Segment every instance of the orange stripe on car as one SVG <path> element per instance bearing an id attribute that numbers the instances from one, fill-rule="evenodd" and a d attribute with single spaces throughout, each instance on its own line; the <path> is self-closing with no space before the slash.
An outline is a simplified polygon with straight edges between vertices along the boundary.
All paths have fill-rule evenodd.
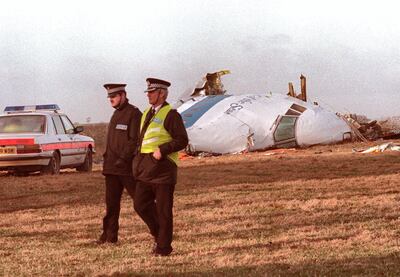
<path id="1" fill-rule="evenodd" d="M 65 142 L 63 143 L 56 143 L 42 144 L 41 146 L 44 151 L 59 149 L 70 149 L 83 148 L 87 147 L 91 144 L 93 144 L 94 143 L 86 142 Z"/>
<path id="2" fill-rule="evenodd" d="M 84 142 L 78 141 L 80 142 L 68 142 L 48 143 L 40 144 L 41 148 L 45 151 L 49 150 L 62 149 L 68 149 L 85 148 L 92 144 L 93 148 L 95 143 L 91 142 Z M 0 139 L 0 146 L 19 145 L 31 145 L 35 144 L 34 138 L 13 138 L 11 139 Z"/>
<path id="3" fill-rule="evenodd" d="M 0 146 L 3 145 L 23 145 L 21 144 L 29 145 L 34 144 L 34 138 L 12 138 L 10 139 L 0 139 Z"/>

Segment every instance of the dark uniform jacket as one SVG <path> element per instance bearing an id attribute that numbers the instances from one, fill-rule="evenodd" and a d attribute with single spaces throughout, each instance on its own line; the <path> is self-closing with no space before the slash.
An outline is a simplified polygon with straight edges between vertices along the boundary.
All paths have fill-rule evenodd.
<path id="1" fill-rule="evenodd" d="M 167 115 L 164 123 L 164 127 L 172 137 L 172 141 L 159 146 L 162 156 L 161 160 L 156 160 L 152 155 L 152 153 L 140 153 L 140 147 L 146 130 L 148 126 L 145 122 L 138 141 L 139 144 L 138 149 L 138 154 L 134 157 L 133 167 L 134 175 L 136 179 L 143 182 L 159 184 L 175 184 L 177 181 L 177 165 L 166 156 L 173 152 L 177 152 L 185 148 L 188 143 L 188 136 L 181 116 L 175 109 L 171 109 Z M 165 102 L 163 106 L 168 105 Z"/>
<path id="2" fill-rule="evenodd" d="M 112 116 L 108 127 L 106 151 L 104 152 L 103 174 L 131 176 L 132 174 L 132 161 L 136 152 L 136 148 L 140 130 L 140 122 L 142 113 L 140 112 L 138 108 L 130 104 L 129 105 L 128 98 L 125 103 L 115 110 Z"/>

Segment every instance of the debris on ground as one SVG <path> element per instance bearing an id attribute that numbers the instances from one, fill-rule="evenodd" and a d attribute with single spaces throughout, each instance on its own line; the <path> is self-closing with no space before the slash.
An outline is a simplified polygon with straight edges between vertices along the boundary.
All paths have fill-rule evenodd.
<path id="1" fill-rule="evenodd" d="M 374 146 L 364 150 L 360 150 L 353 148 L 353 152 L 366 153 L 374 153 L 383 152 L 388 150 L 395 151 L 400 151 L 400 145 L 395 144 L 392 142 L 387 142 L 389 143 L 385 143 L 378 145 Z"/>
<path id="2" fill-rule="evenodd" d="M 217 156 L 223 154 L 244 154 L 254 151 L 263 151 L 267 149 L 282 149 L 296 147 L 306 147 L 321 144 L 328 144 L 359 141 L 368 142 L 380 139 L 391 139 L 400 138 L 400 117 L 383 120 L 371 120 L 367 116 L 350 113 L 346 114 L 336 113 L 322 107 L 316 102 L 307 100 L 306 76 L 300 75 L 300 94 L 294 90 L 293 83 L 289 82 L 289 89 L 287 95 L 267 93 L 247 94 L 236 95 L 227 93 L 221 80 L 222 75 L 230 74 L 230 70 L 221 70 L 204 74 L 199 82 L 185 91 L 174 105 L 182 117 L 189 137 L 189 144 L 185 151 L 189 155 L 204 157 Z M 265 155 L 274 155 L 278 152 L 266 152 Z M 323 153 L 317 150 L 315 154 Z"/>
<path id="3" fill-rule="evenodd" d="M 367 140 L 361 139 L 361 141 L 371 141 L 379 139 L 400 139 L 400 117 L 391 117 L 384 120 L 372 120 L 363 115 L 351 114 L 347 114 L 342 116 L 353 126 L 352 130 L 356 129 L 360 133 L 362 137 Z"/>
<path id="4" fill-rule="evenodd" d="M 285 149 L 277 149 L 265 151 L 263 154 L 265 156 L 267 156 L 279 154 L 287 154 L 287 153 L 296 151 L 296 149 L 294 148 L 289 148 Z"/>
<path id="5" fill-rule="evenodd" d="M 400 117 L 398 116 L 393 116 L 381 121 L 378 121 L 382 128 L 382 138 L 387 139 L 399 139 L 400 137 Z"/>

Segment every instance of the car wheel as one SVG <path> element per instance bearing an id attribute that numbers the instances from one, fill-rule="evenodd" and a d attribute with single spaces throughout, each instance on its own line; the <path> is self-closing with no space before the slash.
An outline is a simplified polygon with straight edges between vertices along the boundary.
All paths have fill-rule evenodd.
<path id="1" fill-rule="evenodd" d="M 42 174 L 52 175 L 56 175 L 60 173 L 60 157 L 58 153 L 56 152 L 54 152 L 52 157 L 51 157 L 48 165 L 44 167 L 41 171 Z"/>
<path id="2" fill-rule="evenodd" d="M 91 172 L 92 170 L 93 158 L 93 154 L 91 150 L 92 149 L 88 149 L 87 153 L 86 154 L 85 159 L 83 163 L 83 164 L 76 168 L 78 171 L 85 172 Z"/>

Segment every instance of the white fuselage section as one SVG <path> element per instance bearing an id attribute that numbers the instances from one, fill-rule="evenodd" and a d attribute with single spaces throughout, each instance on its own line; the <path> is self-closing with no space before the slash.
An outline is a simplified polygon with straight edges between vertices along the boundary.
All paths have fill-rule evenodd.
<path id="1" fill-rule="evenodd" d="M 351 130 L 345 121 L 335 114 L 320 107 L 288 96 L 280 95 L 262 95 L 248 94 L 246 95 L 232 95 L 198 96 L 185 101 L 178 109 L 185 123 L 189 137 L 189 143 L 192 151 L 200 151 L 216 153 L 233 153 L 246 150 L 251 151 L 275 147 L 307 146 L 317 144 L 328 144 L 342 141 L 351 136 Z"/>

